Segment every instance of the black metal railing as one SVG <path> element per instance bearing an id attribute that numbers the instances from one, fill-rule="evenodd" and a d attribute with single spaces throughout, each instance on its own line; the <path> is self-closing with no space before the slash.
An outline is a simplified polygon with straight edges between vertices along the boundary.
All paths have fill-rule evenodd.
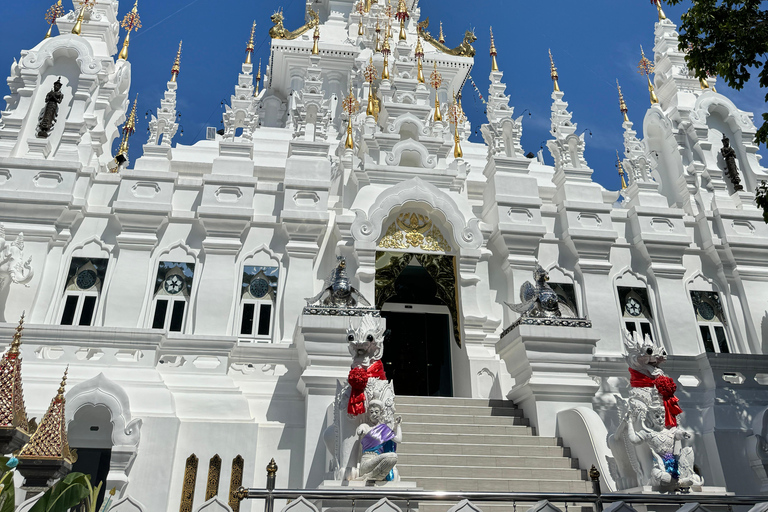
<path id="1" fill-rule="evenodd" d="M 365 501 L 377 501 L 383 498 L 387 498 L 392 501 L 412 502 L 437 501 L 459 502 L 465 500 L 475 503 L 488 502 L 533 503 L 545 500 L 554 503 L 591 504 L 597 512 L 602 512 L 604 503 L 624 502 L 628 504 L 657 505 L 684 505 L 689 503 L 724 506 L 730 510 L 737 506 L 753 506 L 759 503 L 768 503 L 768 496 L 711 495 L 678 493 L 672 494 L 646 494 L 602 493 L 600 485 L 600 472 L 593 466 L 589 473 L 593 488 L 593 493 L 545 493 L 523 492 L 459 491 L 418 491 L 378 489 L 374 487 L 368 488 L 313 489 L 275 489 L 277 466 L 273 459 L 267 467 L 267 488 L 240 488 L 237 492 L 238 499 L 265 499 L 265 512 L 274 512 L 274 500 L 279 499 L 293 500 L 302 497 L 308 500 L 348 500 L 352 502 Z"/>

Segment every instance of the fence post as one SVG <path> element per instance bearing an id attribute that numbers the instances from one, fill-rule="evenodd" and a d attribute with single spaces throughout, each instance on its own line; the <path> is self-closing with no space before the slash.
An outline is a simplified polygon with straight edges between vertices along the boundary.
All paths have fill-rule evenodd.
<path id="1" fill-rule="evenodd" d="M 603 504 L 600 483 L 600 477 L 601 475 L 598 469 L 593 465 L 592 466 L 589 472 L 589 476 L 592 482 L 593 492 L 595 495 L 595 504 L 596 512 L 603 512 Z"/>
<path id="2" fill-rule="evenodd" d="M 267 482 L 266 487 L 268 494 L 265 500 L 265 512 L 274 512 L 274 497 L 272 496 L 272 492 L 275 488 L 276 474 L 278 470 L 278 467 L 273 457 L 266 468 L 267 474 Z"/>

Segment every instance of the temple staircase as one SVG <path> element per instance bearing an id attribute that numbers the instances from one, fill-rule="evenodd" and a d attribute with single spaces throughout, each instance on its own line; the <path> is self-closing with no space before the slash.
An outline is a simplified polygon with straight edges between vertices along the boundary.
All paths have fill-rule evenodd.
<path id="1" fill-rule="evenodd" d="M 571 459 L 569 449 L 562 446 L 558 438 L 537 436 L 520 410 L 509 401 L 481 399 L 397 396 L 397 413 L 403 417 L 403 441 L 398 447 L 398 467 L 403 480 L 414 481 L 425 490 L 446 491 L 551 492 L 576 493 L 591 493 L 592 488 L 585 471 L 579 469 L 575 460 Z M 446 509 L 436 502 L 424 502 L 419 505 L 420 512 Z M 479 504 L 483 510 L 492 509 L 488 504 Z"/>

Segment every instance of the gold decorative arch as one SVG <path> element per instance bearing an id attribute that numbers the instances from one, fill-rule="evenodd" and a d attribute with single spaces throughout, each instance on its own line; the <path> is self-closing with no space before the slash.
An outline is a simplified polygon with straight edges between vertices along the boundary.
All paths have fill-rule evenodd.
<path id="1" fill-rule="evenodd" d="M 389 227 L 384 236 L 379 242 L 379 247 L 386 249 L 420 249 L 426 252 L 450 252 L 452 248 L 440 231 L 427 216 L 415 213 L 401 213 Z"/>

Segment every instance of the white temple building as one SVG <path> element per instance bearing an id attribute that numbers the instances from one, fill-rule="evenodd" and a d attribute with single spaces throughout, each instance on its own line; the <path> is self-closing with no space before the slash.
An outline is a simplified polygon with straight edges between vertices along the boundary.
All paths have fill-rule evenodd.
<path id="1" fill-rule="evenodd" d="M 119 11 L 130 9 L 125 0 L 96 0 L 56 19 L 61 35 L 46 38 L 12 63 L 0 128 L 0 338 L 10 344 L 22 312 L 27 312 L 19 334 L 26 415 L 41 419 L 68 367 L 65 395 L 69 445 L 80 453 L 73 470 L 89 472 L 116 489 L 116 511 L 196 510 L 211 497 L 204 479 L 212 456 L 219 455 L 218 499 L 236 510 L 257 510 L 256 503 L 231 501 L 230 486 L 264 487 L 265 465 L 274 457 L 279 488 L 328 488 L 349 477 L 325 438 L 340 418 L 338 394 L 350 371 L 347 330 L 366 315 L 390 329 L 380 361 L 394 386 L 403 431 L 397 466 L 400 480 L 381 485 L 443 490 L 590 492 L 586 470 L 598 467 L 604 491 L 656 492 L 646 437 L 635 452 L 625 439 L 632 397 L 627 363 L 632 339 L 646 368 L 651 355 L 677 383 L 680 428 L 689 431 L 697 468 L 693 492 L 768 493 L 768 227 L 754 201 L 755 189 L 768 173 L 759 163 L 752 115 L 688 72 L 674 23 L 661 15 L 656 27 L 648 111 L 624 113 L 624 187 L 619 196 L 593 181 L 585 145 L 553 60 L 550 166 L 521 148 L 522 117 L 517 119 L 494 55 L 482 143 L 468 141 L 472 129 L 453 93 L 461 91 L 475 60 L 472 32 L 457 49 L 446 48 L 422 23 L 427 7 L 410 0 L 389 7 L 381 0 L 316 0 L 309 3 L 304 27 L 290 32 L 277 12 L 266 72 L 252 62 L 253 35 L 223 119 L 224 130 L 188 146 L 176 143 L 176 97 L 185 93 L 178 58 L 139 159 L 127 161 L 127 144 L 133 127 L 130 60 L 118 57 Z M 556 292 L 555 315 L 540 313 L 541 290 Z M 193 452 L 198 459 L 197 487 L 186 478 Z M 354 287 L 348 302 L 338 303 L 337 284 Z M 119 136 L 126 143 L 116 158 L 111 149 Z M 642 123 L 642 140 L 629 119 Z"/>

